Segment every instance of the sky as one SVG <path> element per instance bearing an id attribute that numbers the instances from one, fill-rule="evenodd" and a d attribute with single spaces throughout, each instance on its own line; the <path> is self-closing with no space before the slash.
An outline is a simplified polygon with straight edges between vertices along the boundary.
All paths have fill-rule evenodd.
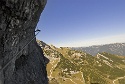
<path id="1" fill-rule="evenodd" d="M 57 47 L 78 47 L 105 44 L 116 43 L 125 42 L 125 0 L 48 0 L 48 1 L 44 10 L 41 15 L 38 25 L 37 25 L 40 30 L 41 28 L 41 32 L 37 37 L 37 39 L 41 40 L 47 43 L 47 44 L 51 44 Z"/>

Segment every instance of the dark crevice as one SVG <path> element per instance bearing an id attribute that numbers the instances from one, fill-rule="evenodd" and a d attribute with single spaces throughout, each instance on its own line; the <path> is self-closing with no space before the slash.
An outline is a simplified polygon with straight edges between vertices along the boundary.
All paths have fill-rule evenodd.
<path id="1" fill-rule="evenodd" d="M 23 55 L 21 55 L 15 62 L 15 70 L 18 70 L 19 69 L 26 64 L 27 58 L 27 56 Z"/>

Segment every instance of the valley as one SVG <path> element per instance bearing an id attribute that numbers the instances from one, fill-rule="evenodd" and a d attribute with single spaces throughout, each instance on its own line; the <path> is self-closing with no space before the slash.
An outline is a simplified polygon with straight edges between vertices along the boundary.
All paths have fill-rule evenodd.
<path id="1" fill-rule="evenodd" d="M 74 84 L 124 84 L 125 82 L 125 57 L 105 52 L 99 52 L 94 56 L 91 55 L 86 52 L 81 51 L 72 49 L 67 47 L 62 47 L 58 48 L 52 45 L 49 45 L 41 41 L 37 40 L 38 44 L 40 45 L 43 50 L 44 54 L 50 61 L 47 66 L 47 72 L 49 80 L 49 84 L 69 84 L 67 83 Z"/>

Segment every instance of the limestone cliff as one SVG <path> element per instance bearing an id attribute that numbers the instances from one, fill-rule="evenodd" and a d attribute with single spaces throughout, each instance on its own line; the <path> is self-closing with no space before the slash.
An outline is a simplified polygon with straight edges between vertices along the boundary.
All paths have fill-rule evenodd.
<path id="1" fill-rule="evenodd" d="M 39 19 L 40 15 L 44 8 L 46 4 L 46 0 L 0 0 L 0 69 L 1 69 L 19 52 L 35 35 L 35 29 Z M 37 45 L 36 40 L 35 38 L 16 58 L 12 60 L 12 61 L 4 70 L 0 72 L 0 84 L 48 84 L 48 81 L 46 71 L 46 63 L 48 62 L 47 58 L 45 58 L 42 52 L 42 49 Z"/>

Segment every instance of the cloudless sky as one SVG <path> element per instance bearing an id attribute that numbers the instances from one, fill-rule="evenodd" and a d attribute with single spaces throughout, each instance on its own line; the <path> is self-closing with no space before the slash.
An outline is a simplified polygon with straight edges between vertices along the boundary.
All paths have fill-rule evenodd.
<path id="1" fill-rule="evenodd" d="M 43 41 L 49 44 L 52 44 L 58 47 L 61 46 L 73 47 L 74 46 L 86 46 L 111 43 L 121 42 L 125 42 L 125 0 L 48 0 L 48 1 L 44 10 L 42 14 L 41 15 L 38 25 L 39 29 L 41 29 L 41 33 L 37 36 L 38 39 Z"/>

